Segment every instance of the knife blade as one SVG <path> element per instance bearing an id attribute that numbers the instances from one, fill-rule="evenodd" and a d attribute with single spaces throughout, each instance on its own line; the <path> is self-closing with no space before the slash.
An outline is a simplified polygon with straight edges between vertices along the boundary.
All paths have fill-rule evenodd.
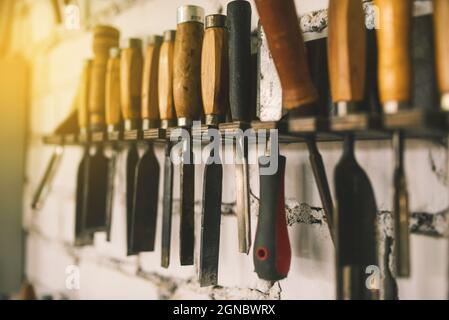
<path id="1" fill-rule="evenodd" d="M 204 29 L 204 9 L 197 6 L 182 6 L 178 8 L 177 26 L 177 30 L 174 49 L 174 65 L 173 88 L 174 101 L 178 120 L 178 126 L 189 129 L 194 121 L 199 119 L 202 107 L 201 90 L 201 52 Z M 193 265 L 194 261 L 194 214 L 195 186 L 194 176 L 195 170 L 193 158 L 192 139 L 183 140 L 182 161 L 180 166 L 181 210 L 180 247 L 180 255 L 181 265 Z"/>
<path id="2" fill-rule="evenodd" d="M 164 41 L 160 49 L 158 85 L 159 110 L 161 121 L 161 127 L 166 130 L 176 125 L 176 117 L 173 99 L 173 71 L 174 43 L 176 36 L 176 30 L 168 30 L 164 32 Z M 162 220 L 161 259 L 161 266 L 165 268 L 169 268 L 170 262 L 171 236 L 172 218 L 173 177 L 173 164 L 171 160 L 171 143 L 168 138 L 165 148 L 164 175 Z"/>

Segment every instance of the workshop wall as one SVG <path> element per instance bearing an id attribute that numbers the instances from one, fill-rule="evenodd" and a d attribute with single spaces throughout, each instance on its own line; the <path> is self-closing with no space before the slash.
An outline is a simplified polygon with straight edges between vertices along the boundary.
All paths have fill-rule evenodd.
<path id="1" fill-rule="evenodd" d="M 290 238 L 293 251 L 292 267 L 288 278 L 273 286 L 258 279 L 253 270 L 252 253 L 248 256 L 237 254 L 237 230 L 236 219 L 232 212 L 235 199 L 233 166 L 225 167 L 223 191 L 224 211 L 228 211 L 222 218 L 219 278 L 219 287 L 200 289 L 196 279 L 196 267 L 180 267 L 178 256 L 179 207 L 175 200 L 173 232 L 172 265 L 167 271 L 160 267 L 160 215 L 156 252 L 127 259 L 125 245 L 125 153 L 121 153 L 118 159 L 112 233 L 112 243 L 107 243 L 103 233 L 96 234 L 94 246 L 80 249 L 73 247 L 76 173 L 81 156 L 81 148 L 67 147 L 51 193 L 44 207 L 39 211 L 30 210 L 31 197 L 53 149 L 41 143 L 42 135 L 51 132 L 69 113 L 79 78 L 83 59 L 91 56 L 91 34 L 78 30 L 55 30 L 49 0 L 26 1 L 30 13 L 30 38 L 32 63 L 31 122 L 27 160 L 27 181 L 24 200 L 25 214 L 25 226 L 29 232 L 27 241 L 26 270 L 28 277 L 36 286 L 38 294 L 79 299 L 335 299 L 333 245 L 325 222 L 322 218 L 321 205 L 309 163 L 307 149 L 301 144 L 283 145 L 280 150 L 287 158 L 286 191 Z M 446 174 L 447 158 L 445 146 L 437 142 L 407 142 L 406 165 L 411 205 L 416 233 L 412 235 L 412 278 L 398 281 L 400 299 L 425 298 L 445 299 L 447 294 L 447 240 L 442 238 L 447 223 L 446 212 L 449 206 Z M 111 23 L 120 29 L 123 37 L 141 37 L 176 28 L 176 8 L 182 4 L 194 4 L 203 6 L 207 14 L 215 13 L 226 7 L 227 0 L 135 0 L 136 1 L 109 1 L 117 6 L 96 18 L 100 22 Z M 391 214 L 393 159 L 390 142 L 357 142 L 357 158 L 371 179 L 376 195 L 379 212 L 381 238 L 391 237 Z M 341 153 L 341 143 L 321 143 L 320 146 L 331 185 L 333 181 L 333 171 Z M 258 167 L 251 166 L 251 176 L 253 231 L 256 225 L 258 210 Z M 327 7 L 327 0 L 296 0 L 299 15 Z M 201 209 L 203 166 L 196 169 L 197 222 Z M 178 181 L 175 173 L 175 199 L 179 199 Z M 159 162 L 163 164 L 163 150 L 157 149 Z M 253 26 L 257 25 L 257 14 L 253 5 Z M 385 266 L 391 267 L 390 255 L 386 255 Z M 79 274 L 79 288 L 74 280 Z"/>

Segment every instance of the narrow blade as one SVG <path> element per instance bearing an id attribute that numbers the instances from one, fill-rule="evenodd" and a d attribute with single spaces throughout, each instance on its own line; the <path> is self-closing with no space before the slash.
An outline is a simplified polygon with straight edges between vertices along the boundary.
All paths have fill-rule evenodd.
<path id="1" fill-rule="evenodd" d="M 113 208 L 114 194 L 115 190 L 114 186 L 116 169 L 117 157 L 117 150 L 113 150 L 113 152 L 109 162 L 108 186 L 107 192 L 107 196 L 106 223 L 107 241 L 110 242 L 111 240 L 112 218 Z"/>
<path id="2" fill-rule="evenodd" d="M 160 168 L 152 144 L 150 144 L 146 152 L 139 162 L 137 166 L 135 186 L 132 225 L 131 236 L 131 251 L 135 253 L 146 252 L 154 252 L 159 194 L 159 180 Z"/>
<path id="3" fill-rule="evenodd" d="M 163 203 L 162 234 L 161 267 L 168 268 L 170 264 L 171 234 L 172 220 L 172 206 L 173 184 L 173 165 L 170 157 L 171 147 L 170 142 L 167 142 L 165 158 L 164 169 L 164 182 Z"/>
<path id="4" fill-rule="evenodd" d="M 213 163 L 206 165 L 204 177 L 203 198 L 203 202 L 201 230 L 200 267 L 199 279 L 201 287 L 217 285 L 218 277 L 219 254 L 220 240 L 221 209 L 222 197 L 222 187 L 223 169 L 221 164 Z"/>
<path id="5" fill-rule="evenodd" d="M 127 241 L 128 255 L 132 255 L 134 254 L 131 247 L 132 231 L 132 217 L 133 211 L 134 191 L 135 183 L 136 169 L 139 159 L 138 151 L 136 144 L 132 144 L 128 152 L 126 174 L 126 196 L 127 218 Z"/>
<path id="6" fill-rule="evenodd" d="M 84 225 L 84 221 L 86 213 L 87 207 L 87 185 L 86 183 L 89 171 L 88 165 L 89 163 L 89 149 L 86 147 L 85 151 L 78 168 L 77 179 L 76 193 L 75 232 L 75 246 L 79 247 L 92 244 L 93 242 L 93 234 L 85 231 Z"/>

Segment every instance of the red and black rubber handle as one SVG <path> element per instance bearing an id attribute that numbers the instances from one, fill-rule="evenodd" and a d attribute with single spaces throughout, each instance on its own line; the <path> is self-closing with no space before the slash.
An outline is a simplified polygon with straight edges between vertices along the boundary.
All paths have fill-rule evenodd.
<path id="1" fill-rule="evenodd" d="M 290 269 L 291 257 L 291 250 L 287 227 L 285 208 L 285 195 L 284 188 L 286 157 L 278 155 L 278 169 L 276 173 L 272 175 L 260 175 L 260 209 L 254 249 L 254 259 L 255 271 L 261 279 L 269 281 L 277 281 L 286 278 Z M 263 157 L 259 159 L 261 168 L 268 168 L 270 164 L 267 157 Z"/>

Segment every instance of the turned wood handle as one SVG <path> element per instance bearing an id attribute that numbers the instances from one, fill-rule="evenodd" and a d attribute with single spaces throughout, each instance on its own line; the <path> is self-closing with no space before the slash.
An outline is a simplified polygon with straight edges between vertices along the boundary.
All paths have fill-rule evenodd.
<path id="1" fill-rule="evenodd" d="M 92 130 L 103 130 L 105 123 L 105 97 L 106 75 L 108 58 L 110 49 L 119 45 L 119 31 L 113 27 L 107 26 L 98 26 L 94 28 L 93 35 L 93 43 L 94 59 L 92 64 L 90 96 L 89 101 L 89 108 L 90 126 Z"/>
<path id="2" fill-rule="evenodd" d="M 342 102 L 361 101 L 364 99 L 366 72 L 366 37 L 365 16 L 361 0 L 330 0 L 328 14 L 328 28 L 329 32 L 328 41 L 328 58 L 331 90 L 332 96 L 334 102 Z"/>
<path id="3" fill-rule="evenodd" d="M 152 121 L 157 121 L 159 120 L 158 77 L 159 59 L 162 40 L 162 37 L 158 36 L 152 36 L 149 40 L 145 53 L 143 76 L 142 99 L 142 118 Z"/>
<path id="4" fill-rule="evenodd" d="M 198 120 L 201 114 L 202 108 L 201 85 L 201 54 L 204 29 L 203 19 L 201 16 L 200 19 L 190 20 L 178 20 L 177 30 L 174 49 L 174 61 L 173 90 L 174 102 L 178 119 Z"/>
<path id="5" fill-rule="evenodd" d="M 89 99 L 90 85 L 92 65 L 92 60 L 86 60 L 83 66 L 83 68 L 77 96 L 78 112 L 78 122 L 80 129 L 85 130 L 89 129 Z"/>
<path id="6" fill-rule="evenodd" d="M 207 116 L 220 116 L 225 117 L 229 109 L 229 73 L 228 44 L 228 38 L 227 29 L 225 25 L 226 21 L 226 17 L 221 15 L 215 15 L 206 17 L 206 29 L 203 44 L 201 69 L 202 92 L 204 111 Z M 207 21 L 211 21 L 211 26 L 209 26 Z M 214 23 L 214 18 L 216 19 Z"/>
<path id="7" fill-rule="evenodd" d="M 379 29 L 377 30 L 379 54 L 379 83 L 380 97 L 383 104 L 390 102 L 409 102 L 411 97 L 411 22 L 413 1 L 405 0 L 376 0 L 376 4 L 379 10 Z"/>
<path id="8" fill-rule="evenodd" d="M 106 84 L 106 122 L 108 126 L 116 127 L 120 125 L 122 119 L 120 101 L 120 50 L 117 48 L 112 48 L 111 52 L 107 67 Z"/>
<path id="9" fill-rule="evenodd" d="M 175 108 L 174 110 L 173 87 L 173 72 L 174 50 L 174 44 L 176 33 L 174 30 L 169 30 L 164 33 L 164 41 L 161 47 L 159 62 L 158 92 L 159 104 L 160 120 L 171 121 L 176 119 Z"/>
<path id="10" fill-rule="evenodd" d="M 142 83 L 143 61 L 142 44 L 140 39 L 128 39 L 126 46 L 122 51 L 121 56 L 121 70 L 120 74 L 121 102 L 122 112 L 125 122 L 130 122 L 136 124 L 141 118 L 141 103 Z"/>
<path id="11" fill-rule="evenodd" d="M 434 0 L 434 20 L 436 52 L 436 61 L 438 82 L 438 86 L 441 94 L 449 94 L 449 36 L 448 32 L 449 12 L 449 1 L 445 0 Z"/>
<path id="12" fill-rule="evenodd" d="M 232 119 L 235 121 L 250 121 L 251 87 L 251 6 L 249 2 L 236 0 L 229 3 L 227 8 L 229 35 L 229 75 L 230 79 L 229 88 L 229 95 Z"/>
<path id="13" fill-rule="evenodd" d="M 255 0 L 260 19 L 266 34 L 268 44 L 280 78 L 283 92 L 283 103 L 285 108 L 291 110 L 317 101 L 317 92 L 311 80 L 302 33 L 296 11 L 295 5 L 293 0 Z"/>

